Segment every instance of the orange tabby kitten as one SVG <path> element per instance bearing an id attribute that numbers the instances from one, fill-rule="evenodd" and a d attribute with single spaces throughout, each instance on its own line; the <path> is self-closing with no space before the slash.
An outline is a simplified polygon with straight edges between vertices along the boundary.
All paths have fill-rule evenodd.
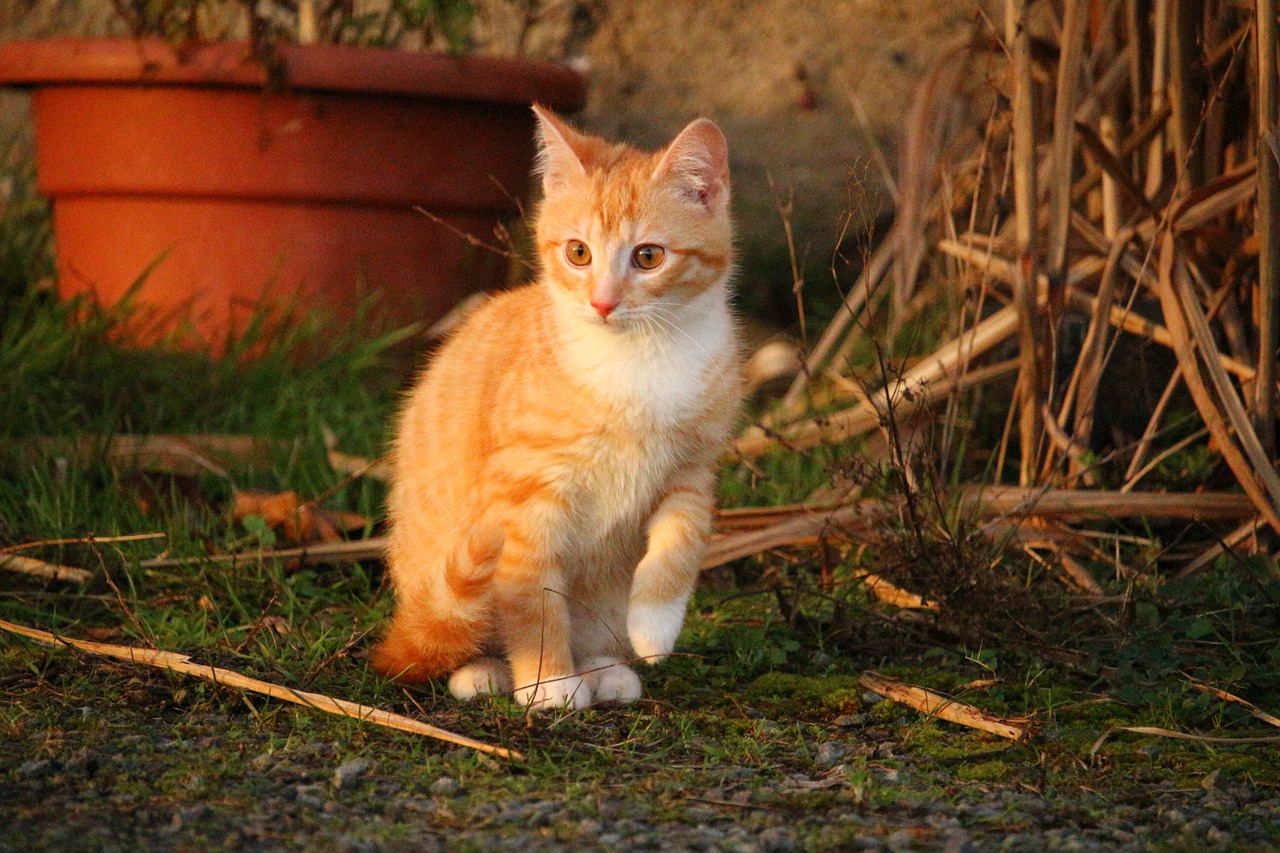
<path id="1" fill-rule="evenodd" d="M 395 443 L 395 474 L 389 498 L 389 570 L 399 604 L 373 660 L 378 671 L 410 683 L 453 673 L 448 685 L 457 698 L 513 690 L 518 701 L 534 708 L 583 707 L 595 701 L 631 701 L 641 696 L 640 678 L 624 662 L 637 657 L 654 663 L 672 652 L 699 569 L 713 506 L 714 469 L 736 414 L 740 391 L 740 352 L 726 292 L 733 261 L 726 140 L 714 123 L 695 120 L 664 151 L 650 154 L 581 134 L 544 109 L 534 108 L 540 125 L 542 201 L 535 231 L 542 275 L 536 283 L 496 296 L 474 313 L 439 352 L 406 402 Z"/>

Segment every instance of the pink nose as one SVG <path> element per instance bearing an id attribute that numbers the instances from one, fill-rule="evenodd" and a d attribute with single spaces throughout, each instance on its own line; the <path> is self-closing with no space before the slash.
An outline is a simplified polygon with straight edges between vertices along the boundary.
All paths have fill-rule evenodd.
<path id="1" fill-rule="evenodd" d="M 619 302 L 615 301 L 598 301 L 593 299 L 590 304 L 604 320 L 617 308 Z"/>

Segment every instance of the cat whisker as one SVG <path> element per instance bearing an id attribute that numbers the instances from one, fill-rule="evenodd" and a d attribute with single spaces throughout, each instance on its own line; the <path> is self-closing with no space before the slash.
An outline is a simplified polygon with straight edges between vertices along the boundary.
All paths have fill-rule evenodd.
<path id="1" fill-rule="evenodd" d="M 718 380 L 722 383 L 726 382 L 723 367 L 719 360 L 714 358 L 701 343 L 691 336 L 680 327 L 673 312 L 668 311 L 661 307 L 664 303 L 651 303 L 645 308 L 652 309 L 654 313 L 643 315 L 655 322 L 663 323 L 666 328 L 679 333 L 708 358 L 708 362 L 714 367 Z"/>

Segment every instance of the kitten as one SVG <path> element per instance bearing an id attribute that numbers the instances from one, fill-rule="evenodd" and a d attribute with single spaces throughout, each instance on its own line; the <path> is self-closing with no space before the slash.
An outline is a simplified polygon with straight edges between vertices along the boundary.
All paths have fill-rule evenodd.
<path id="1" fill-rule="evenodd" d="M 388 563 L 398 606 L 373 660 L 376 670 L 407 683 L 451 674 L 449 690 L 464 700 L 484 692 L 509 692 L 530 708 L 581 708 L 595 701 L 632 701 L 641 695 L 640 680 L 625 660 L 657 662 L 672 652 L 698 574 L 713 507 L 716 461 L 726 445 L 740 397 L 740 352 L 727 290 L 733 262 L 727 147 L 720 129 L 706 118 L 692 122 L 663 152 L 647 153 L 579 133 L 537 106 L 543 196 L 535 232 L 541 272 L 538 282 L 496 296 L 472 315 L 437 354 L 404 405 L 395 442 Z"/>

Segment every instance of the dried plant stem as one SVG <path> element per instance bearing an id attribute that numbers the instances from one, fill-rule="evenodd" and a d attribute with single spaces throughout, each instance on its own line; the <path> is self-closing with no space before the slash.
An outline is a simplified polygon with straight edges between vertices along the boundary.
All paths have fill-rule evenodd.
<path id="1" fill-rule="evenodd" d="M 17 572 L 37 577 L 80 584 L 86 584 L 92 577 L 92 573 L 84 569 L 48 563 L 44 561 L 11 553 L 0 553 L 0 569 Z"/>
<path id="2" fill-rule="evenodd" d="M 1198 301 L 1187 280 L 1188 274 L 1177 247 L 1174 232 L 1165 234 L 1160 259 L 1160 295 L 1167 325 L 1173 337 L 1186 384 L 1223 457 L 1258 510 L 1275 530 L 1280 531 L 1280 480 L 1259 444 L 1238 397 L 1215 357 L 1218 352 Z M 1208 378 L 1201 374 L 1201 363 Z"/>
<path id="3" fill-rule="evenodd" d="M 1046 256 L 1050 278 L 1059 278 L 1065 274 L 1070 215 L 1074 145 L 1074 118 L 1080 79 L 1089 4 L 1086 0 L 1065 0 L 1054 114 L 1052 158 L 1052 182 L 1050 186 L 1049 219 Z"/>
<path id="4" fill-rule="evenodd" d="M 1038 310 L 1037 241 L 1036 213 L 1038 209 L 1033 69 L 1030 36 L 1027 26 L 1027 0 L 1005 0 L 1005 39 L 1013 61 L 1013 157 L 1015 224 L 1018 258 L 1015 266 L 1014 299 L 1019 321 L 1020 379 L 1018 385 L 1020 460 L 1020 483 L 1027 485 L 1034 481 L 1041 430 L 1042 381 L 1040 351 L 1048 342 Z"/>
<path id="5" fill-rule="evenodd" d="M 1280 727 L 1280 719 L 1242 698 L 1221 689 L 1190 680 L 1190 685 L 1195 689 L 1225 701 L 1236 703 L 1248 709 L 1252 716 L 1270 725 Z"/>
<path id="6" fill-rule="evenodd" d="M 1022 741 L 1033 733 L 1033 727 L 1028 719 L 1013 719 L 1001 718 L 941 694 L 872 672 L 864 672 L 860 678 L 862 686 L 895 702 L 905 705 L 930 716 L 1000 736 L 1015 741 Z"/>
<path id="7" fill-rule="evenodd" d="M 1254 428 L 1267 455 L 1274 458 L 1276 451 L 1275 431 L 1277 327 L 1280 323 L 1280 186 L 1280 172 L 1275 145 L 1276 134 L 1280 129 L 1280 99 L 1278 95 L 1276 18 L 1277 6 L 1275 0 L 1255 0 L 1258 83 L 1255 119 L 1261 135 L 1257 143 L 1258 187 L 1256 210 L 1256 232 L 1259 242 L 1258 304 L 1257 309 L 1258 381 L 1254 388 L 1253 413 Z"/>
<path id="8" fill-rule="evenodd" d="M 504 758 L 521 759 L 522 755 L 515 751 L 495 746 L 393 713 L 316 693 L 301 691 L 246 676 L 231 670 L 193 663 L 188 656 L 156 649 L 145 649 L 73 639 L 0 620 L 1 629 L 50 645 L 64 645 L 92 654 L 128 661 L 197 677 L 212 682 L 242 689 L 334 714 L 426 736 Z"/>
<path id="9" fill-rule="evenodd" d="M 1260 518 L 1254 517 L 1221 538 L 1209 548 L 1181 569 L 1175 579 L 1180 580 L 1186 578 L 1212 564 L 1223 554 L 1237 547 L 1257 535 L 1264 523 Z"/>
<path id="10" fill-rule="evenodd" d="M 849 334 L 851 328 L 866 306 L 874 289 L 883 281 L 891 266 L 894 254 L 891 244 L 882 243 L 868 258 L 859 277 L 814 348 L 805 360 L 804 366 L 779 404 L 777 420 L 784 422 L 795 417 L 803 408 L 805 396 L 813 377 L 821 375 L 833 359 L 836 350 Z"/>
<path id="11" fill-rule="evenodd" d="M 1010 361 L 962 373 L 958 373 L 958 364 L 969 356 L 984 352 L 1005 340 L 1013 333 L 1017 318 L 1011 309 L 1006 308 L 974 327 L 973 332 L 981 332 L 982 336 L 966 334 L 946 345 L 889 386 L 872 393 L 867 400 L 851 408 L 808 420 L 774 432 L 758 426 L 749 427 L 737 440 L 727 458 L 754 458 L 781 444 L 792 450 L 802 450 L 826 443 L 835 443 L 859 436 L 880 426 L 886 407 L 893 406 L 898 415 L 904 416 L 921 407 L 943 401 L 953 394 L 1007 375 L 1017 369 L 1019 363 Z"/>

